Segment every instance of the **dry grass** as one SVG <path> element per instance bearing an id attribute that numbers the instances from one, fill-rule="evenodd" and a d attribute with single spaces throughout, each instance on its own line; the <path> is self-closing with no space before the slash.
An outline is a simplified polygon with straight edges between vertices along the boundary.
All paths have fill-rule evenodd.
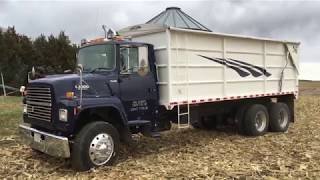
<path id="1" fill-rule="evenodd" d="M 301 95 L 320 95 L 320 82 L 318 81 L 299 81 L 299 88 L 300 86 L 299 90 Z"/>
<path id="2" fill-rule="evenodd" d="M 3 136 L 8 136 L 16 133 L 17 127 L 17 125 L 21 120 L 22 107 L 21 98 L 19 97 L 6 97 L 0 96 L 0 137 Z"/>
<path id="3" fill-rule="evenodd" d="M 4 135 L 0 141 L 0 161 L 2 164 L 0 167 L 0 178 L 16 177 L 25 178 L 55 179 L 60 178 L 74 178 L 87 179 L 91 178 L 102 179 L 131 179 L 135 178 L 142 179 L 175 178 L 228 178 L 234 178 L 238 179 L 251 178 L 258 178 L 271 179 L 275 178 L 284 179 L 290 179 L 305 178 L 316 179 L 320 177 L 320 96 L 301 96 L 297 102 L 296 111 L 296 122 L 292 124 L 287 133 L 269 133 L 265 136 L 253 138 L 244 137 L 237 134 L 232 129 L 216 131 L 204 131 L 192 129 L 181 130 L 174 128 L 172 131 L 166 132 L 158 139 L 147 138 L 140 136 L 135 137 L 134 147 L 128 148 L 123 147 L 121 155 L 117 165 L 112 167 L 104 167 L 88 172 L 77 173 L 71 170 L 69 161 L 50 157 L 44 154 L 39 154 L 31 151 L 27 146 L 21 145 L 15 135 Z M 2 105 L 0 101 L 1 113 L 7 107 L 10 109 L 20 106 Z M 6 120 L 1 117 L 1 121 Z"/>

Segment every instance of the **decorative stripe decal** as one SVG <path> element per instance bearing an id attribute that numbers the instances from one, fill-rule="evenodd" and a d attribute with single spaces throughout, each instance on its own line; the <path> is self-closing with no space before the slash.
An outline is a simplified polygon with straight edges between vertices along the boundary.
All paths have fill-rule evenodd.
<path id="1" fill-rule="evenodd" d="M 212 58 L 198 54 L 198 56 L 202 57 L 206 59 L 210 60 L 225 66 L 232 69 L 238 73 L 241 77 L 246 77 L 250 75 L 250 74 L 255 77 L 258 77 L 264 75 L 268 77 L 272 75 L 265 69 L 242 61 L 241 61 L 233 59 L 213 58 Z M 245 69 L 247 71 L 244 71 Z M 243 68 L 244 70 L 242 70 Z M 261 72 L 258 72 L 259 71 Z"/>
<path id="2" fill-rule="evenodd" d="M 242 61 L 233 59 L 228 59 L 242 64 L 243 64 L 254 68 L 260 71 L 266 76 L 268 77 L 272 75 L 269 73 L 269 71 L 268 73 L 266 69 L 256 66 L 252 64 L 247 63 Z"/>
<path id="3" fill-rule="evenodd" d="M 226 60 L 224 60 L 216 59 L 208 57 L 202 55 L 198 55 L 200 56 L 207 59 L 211 60 L 222 65 L 226 65 L 225 66 L 234 70 L 242 77 L 245 77 L 250 75 L 251 74 L 247 72 L 242 70 L 239 68 L 235 66 L 229 65 L 227 64 Z"/>
<path id="4" fill-rule="evenodd" d="M 250 72 L 254 77 L 258 77 L 262 75 L 263 75 L 263 74 L 254 70 L 250 67 L 242 65 L 239 63 L 237 63 L 230 61 L 232 59 L 228 60 L 230 59 L 215 58 L 223 61 L 225 61 L 229 64 L 242 68 Z"/>

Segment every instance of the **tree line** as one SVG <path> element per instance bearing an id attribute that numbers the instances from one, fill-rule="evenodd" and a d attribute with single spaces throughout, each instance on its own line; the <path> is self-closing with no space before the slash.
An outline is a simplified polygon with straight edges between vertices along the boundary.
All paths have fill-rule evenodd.
<path id="1" fill-rule="evenodd" d="M 14 27 L 9 27 L 4 30 L 0 28 L 0 72 L 3 73 L 6 85 L 17 87 L 27 84 L 27 73 L 34 67 L 42 73 L 49 74 L 63 73 L 64 70 L 75 68 L 76 54 L 78 47 L 76 44 L 72 44 L 68 36 L 62 31 L 56 36 L 52 35 L 48 36 L 41 35 L 33 40 L 25 35 L 17 33 Z"/>

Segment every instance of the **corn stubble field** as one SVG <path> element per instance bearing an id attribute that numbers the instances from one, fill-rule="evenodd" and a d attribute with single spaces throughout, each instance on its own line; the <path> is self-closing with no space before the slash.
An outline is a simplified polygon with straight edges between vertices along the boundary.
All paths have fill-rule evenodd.
<path id="1" fill-rule="evenodd" d="M 121 154 L 117 165 L 112 167 L 104 167 L 86 172 L 77 173 L 72 170 L 68 160 L 54 158 L 34 152 L 26 146 L 21 144 L 17 135 L 17 125 L 21 118 L 21 109 L 20 98 L 12 97 L 0 100 L 0 178 L 38 178 L 43 179 L 72 178 L 87 179 L 91 178 L 102 179 L 147 179 L 164 178 L 220 179 L 253 179 L 257 178 L 270 179 L 290 179 L 303 178 L 316 179 L 320 178 L 320 83 L 305 83 L 301 83 L 302 94 L 296 104 L 296 122 L 291 125 L 288 133 L 269 133 L 265 136 L 252 138 L 239 135 L 232 128 L 209 131 L 197 130 L 192 128 L 181 130 L 176 128 L 162 134 L 161 138 L 157 139 L 136 136 L 132 147 L 122 147 Z M 307 90 L 311 89 L 312 93 Z"/>

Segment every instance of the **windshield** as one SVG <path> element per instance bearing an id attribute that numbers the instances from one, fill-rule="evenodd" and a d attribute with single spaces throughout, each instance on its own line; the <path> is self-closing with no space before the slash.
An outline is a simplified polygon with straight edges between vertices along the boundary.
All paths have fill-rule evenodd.
<path id="1" fill-rule="evenodd" d="M 78 64 L 82 64 L 84 73 L 85 72 L 106 71 L 110 71 L 115 68 L 114 47 L 113 45 L 109 44 L 103 44 L 101 45 L 95 45 L 86 47 L 79 50 L 78 60 Z"/>

